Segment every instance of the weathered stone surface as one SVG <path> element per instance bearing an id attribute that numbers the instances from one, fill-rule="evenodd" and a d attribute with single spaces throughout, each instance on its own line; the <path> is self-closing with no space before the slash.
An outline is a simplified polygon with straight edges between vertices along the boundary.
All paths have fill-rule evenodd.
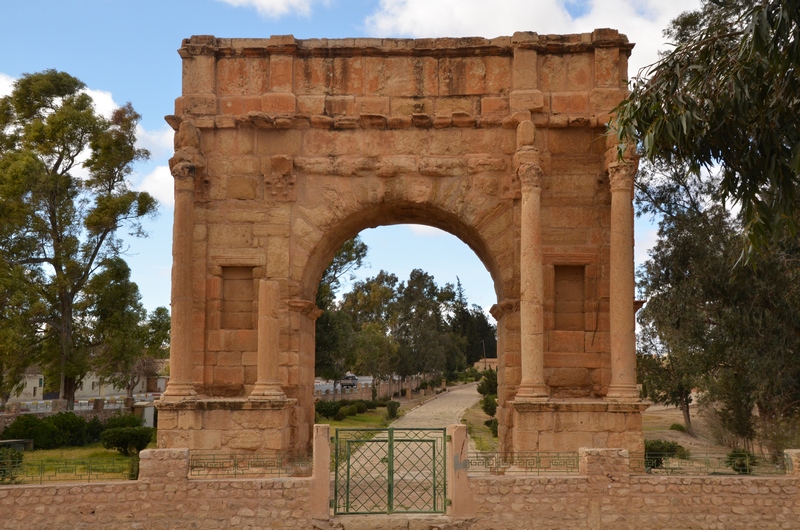
<path id="1" fill-rule="evenodd" d="M 172 376 L 163 411 L 170 427 L 159 433 L 162 446 L 244 451 L 306 448 L 310 442 L 313 419 L 314 291 L 320 276 L 341 243 L 363 228 L 396 223 L 425 223 L 450 232 L 471 246 L 492 275 L 498 298 L 500 448 L 507 450 L 581 443 L 609 443 L 618 428 L 595 423 L 564 438 L 530 426 L 545 419 L 516 406 L 515 397 L 575 400 L 631 399 L 629 345 L 633 339 L 626 313 L 603 302 L 611 295 L 622 308 L 634 274 L 623 266 L 633 233 L 611 229 L 628 217 L 631 193 L 623 198 L 621 175 L 636 165 L 633 158 L 621 165 L 607 155 L 615 144 L 604 139 L 603 123 L 625 92 L 626 58 L 632 46 L 613 29 L 593 33 L 560 36 L 525 33 L 494 39 L 339 39 L 299 40 L 287 35 L 263 39 L 222 39 L 210 36 L 187 38 L 182 48 L 184 87 L 169 123 L 178 129 L 171 168 L 176 180 Z M 296 401 L 277 400 L 281 414 L 270 416 L 238 410 L 242 403 L 270 402 L 266 382 Z M 573 294 L 564 297 L 554 271 L 560 266 L 584 271 Z M 256 293 L 261 281 L 275 282 L 279 309 L 266 311 Z M 275 322 L 268 348 L 257 337 L 261 320 Z M 188 408 L 170 419 L 172 403 L 186 402 Z M 570 420 L 550 410 L 549 423 Z M 228 276 L 233 269 L 244 275 L 234 281 Z"/>

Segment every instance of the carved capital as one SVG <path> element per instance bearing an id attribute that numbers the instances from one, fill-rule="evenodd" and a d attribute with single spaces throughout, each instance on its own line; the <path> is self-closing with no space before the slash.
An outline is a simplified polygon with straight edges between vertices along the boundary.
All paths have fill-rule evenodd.
<path id="1" fill-rule="evenodd" d="M 315 303 L 309 300 L 291 299 L 287 301 L 288 309 L 293 312 L 298 312 L 314 320 L 315 320 L 322 315 L 323 311 L 317 307 Z"/>
<path id="2" fill-rule="evenodd" d="M 541 186 L 542 169 L 539 165 L 528 163 L 523 163 L 518 167 L 517 172 L 523 189 L 540 188 Z"/>
<path id="3" fill-rule="evenodd" d="M 636 165 L 627 163 L 616 163 L 608 165 L 608 171 L 610 183 L 610 187 L 612 191 L 617 190 L 621 190 L 630 192 L 632 188 L 636 171 Z"/>
<path id="4" fill-rule="evenodd" d="M 502 316 L 509 313 L 518 312 L 520 308 L 520 303 L 518 299 L 510 300 L 512 299 L 506 299 L 499 303 L 492 306 L 489 311 L 491 315 L 495 318 L 498 322 Z"/>

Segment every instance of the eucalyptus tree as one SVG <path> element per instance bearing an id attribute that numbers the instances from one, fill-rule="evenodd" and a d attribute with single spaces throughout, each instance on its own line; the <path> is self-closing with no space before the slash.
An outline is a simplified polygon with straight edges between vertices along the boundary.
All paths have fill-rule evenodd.
<path id="1" fill-rule="evenodd" d="M 156 214 L 157 203 L 149 194 L 132 190 L 128 180 L 134 163 L 148 158 L 149 152 L 136 146 L 136 126 L 140 117 L 129 103 L 116 109 L 108 120 L 99 114 L 81 81 L 63 72 L 47 70 L 39 73 L 25 74 L 14 83 L 12 93 L 0 99 L 0 197 L 4 210 L 14 213 L 4 220 L 4 243 L 0 251 L 0 265 L 7 271 L 23 271 L 16 277 L 20 284 L 34 292 L 37 309 L 26 324 L 36 328 L 41 347 L 35 361 L 58 381 L 59 397 L 72 404 L 76 387 L 89 369 L 88 315 L 80 308 L 87 286 L 103 260 L 118 257 L 124 249 L 118 232 L 126 229 L 131 236 L 143 237 L 142 218 Z"/>

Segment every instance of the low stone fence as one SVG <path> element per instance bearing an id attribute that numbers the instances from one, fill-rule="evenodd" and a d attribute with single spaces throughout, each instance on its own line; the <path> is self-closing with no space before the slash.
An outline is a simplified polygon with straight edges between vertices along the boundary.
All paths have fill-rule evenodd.
<path id="1" fill-rule="evenodd" d="M 788 475 L 764 477 L 739 475 L 680 476 L 632 474 L 628 452 L 617 449 L 583 449 L 578 453 L 578 473 L 534 476 L 518 475 L 470 475 L 465 426 L 450 426 L 447 453 L 447 497 L 452 501 L 445 516 L 331 516 L 328 505 L 330 497 L 330 450 L 328 426 L 315 426 L 313 473 L 309 478 L 190 478 L 190 452 L 179 449 L 143 450 L 138 481 L 32 486 L 0 486 L 0 529 L 50 529 L 54 528 L 105 529 L 261 528 L 282 527 L 330 529 L 402 528 L 407 529 L 520 529 L 541 528 L 576 529 L 747 529 L 800 528 L 800 451 L 787 451 L 791 463 Z"/>

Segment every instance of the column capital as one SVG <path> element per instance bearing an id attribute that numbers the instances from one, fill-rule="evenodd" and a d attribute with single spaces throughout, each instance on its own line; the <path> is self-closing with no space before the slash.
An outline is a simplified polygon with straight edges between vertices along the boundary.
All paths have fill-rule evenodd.
<path id="1" fill-rule="evenodd" d="M 298 312 L 314 320 L 315 320 L 322 315 L 323 311 L 317 307 L 315 303 L 309 300 L 295 299 L 288 299 L 287 303 L 289 311 Z"/>
<path id="2" fill-rule="evenodd" d="M 634 179 L 637 169 L 637 164 L 633 163 L 616 163 L 608 165 L 608 171 L 610 183 L 610 187 L 612 191 L 621 190 L 630 192 L 633 186 Z"/>
<path id="3" fill-rule="evenodd" d="M 537 189 L 541 189 L 541 179 L 543 172 L 540 165 L 529 163 L 523 163 L 518 167 L 517 171 L 521 184 L 523 190 Z"/>

